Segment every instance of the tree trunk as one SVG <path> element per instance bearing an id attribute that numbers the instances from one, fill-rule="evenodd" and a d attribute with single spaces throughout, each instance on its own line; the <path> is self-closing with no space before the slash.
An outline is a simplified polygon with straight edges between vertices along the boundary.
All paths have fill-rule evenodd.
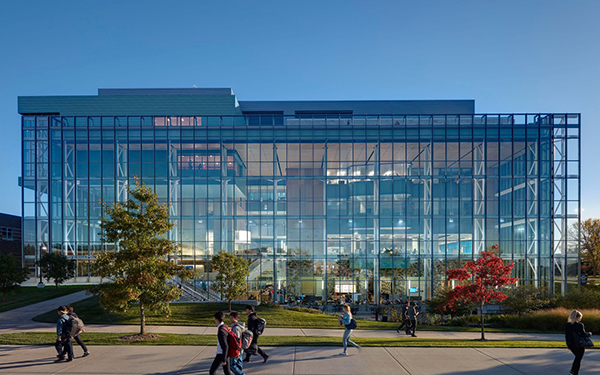
<path id="1" fill-rule="evenodd" d="M 55 282 L 55 291 L 58 292 L 59 288 L 59 284 Z"/>
<path id="2" fill-rule="evenodd" d="M 233 311 L 232 310 L 232 300 L 230 300 L 228 301 L 229 305 L 229 312 Z"/>
<path id="3" fill-rule="evenodd" d="M 141 318 L 140 325 L 140 335 L 145 335 L 145 315 L 144 306 L 142 302 L 140 302 L 140 320 Z"/>
<path id="4" fill-rule="evenodd" d="M 5 299 L 6 295 L 6 291 L 4 289 L 3 291 L 3 295 L 2 302 L 6 302 L 6 297 Z"/>
<path id="5" fill-rule="evenodd" d="M 483 308 L 484 304 L 485 303 L 481 302 L 480 309 L 481 331 L 481 341 L 483 341 L 485 340 L 484 331 L 484 323 Z"/>

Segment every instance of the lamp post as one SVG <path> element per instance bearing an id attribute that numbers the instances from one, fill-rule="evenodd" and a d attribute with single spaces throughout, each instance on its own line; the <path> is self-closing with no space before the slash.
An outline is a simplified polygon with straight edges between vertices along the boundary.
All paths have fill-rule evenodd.
<path id="1" fill-rule="evenodd" d="M 40 278 L 39 282 L 37 286 L 39 288 L 44 288 L 45 286 L 44 281 L 43 283 L 43 278 L 41 264 L 38 265 L 39 269 L 39 278 Z M 40 247 L 39 257 L 38 261 L 41 261 L 42 253 L 43 251 L 44 253 L 47 249 L 47 247 L 43 243 Z"/>

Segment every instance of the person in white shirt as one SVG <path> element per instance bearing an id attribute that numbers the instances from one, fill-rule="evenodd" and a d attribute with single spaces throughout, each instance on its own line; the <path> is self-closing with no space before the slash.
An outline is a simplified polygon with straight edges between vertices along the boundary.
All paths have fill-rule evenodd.
<path id="1" fill-rule="evenodd" d="M 223 318 L 224 314 L 220 311 L 214 314 L 214 321 L 218 328 L 217 332 L 218 340 L 216 355 L 210 369 L 209 374 L 211 375 L 215 375 L 216 371 L 221 364 L 225 375 L 230 375 L 229 367 L 227 359 L 228 345 L 228 333 L 226 329 L 223 329 L 227 326 L 223 322 Z"/>

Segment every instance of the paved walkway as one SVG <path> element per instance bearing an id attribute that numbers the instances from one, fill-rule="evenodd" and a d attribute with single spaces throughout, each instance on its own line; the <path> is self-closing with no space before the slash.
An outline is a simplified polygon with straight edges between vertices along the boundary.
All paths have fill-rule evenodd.
<path id="1" fill-rule="evenodd" d="M 345 357 L 339 355 L 340 348 L 324 347 L 277 347 L 265 349 L 270 356 L 269 363 L 265 364 L 257 360 L 245 365 L 245 374 L 250 375 L 324 375 L 328 374 L 361 375 L 480 375 L 564 375 L 569 371 L 573 356 L 567 349 L 527 349 L 435 348 L 365 348 L 359 353 L 354 349 L 349 349 L 350 355 Z M 74 375 L 93 374 L 111 375 L 132 374 L 159 375 L 176 374 L 180 375 L 207 374 L 215 354 L 215 347 L 173 346 L 90 346 L 91 355 L 85 358 L 78 357 L 71 363 L 53 363 L 55 351 L 52 346 L 0 346 L 0 374 L 30 374 L 34 375 L 49 374 L 70 374 Z M 589 350 L 583 359 L 581 374 L 600 374 L 600 350 Z M 81 356 L 81 348 L 75 347 L 76 356 Z"/>
<path id="2" fill-rule="evenodd" d="M 6 331 L 13 331 L 17 332 L 27 330 L 43 330 L 50 325 L 46 323 L 33 322 L 31 319 L 36 316 L 47 311 L 56 310 L 58 306 L 74 303 L 90 297 L 85 290 L 56 298 L 0 313 L 0 333 L 9 333 Z"/>
<path id="3" fill-rule="evenodd" d="M 54 324 L 35 322 L 30 320 L 41 313 L 56 309 L 59 305 L 70 304 L 90 297 L 85 290 L 51 300 L 0 313 L 0 334 L 29 331 L 44 332 L 52 332 L 56 329 Z M 304 336 L 337 337 L 342 335 L 342 329 L 281 328 L 271 328 L 267 326 L 264 336 Z M 216 327 L 186 326 L 147 326 L 147 331 L 153 333 L 193 334 L 204 335 L 216 335 Z M 493 340 L 525 340 L 562 341 L 565 337 L 561 334 L 532 334 L 510 333 L 492 333 L 486 332 L 486 338 Z M 480 337 L 480 332 L 417 331 L 417 337 L 422 338 L 453 339 L 475 339 Z M 139 332 L 139 325 L 98 325 L 90 324 L 86 326 L 86 332 L 131 333 Z M 353 337 L 406 338 L 410 337 L 403 334 L 399 335 L 394 330 L 354 330 Z"/>

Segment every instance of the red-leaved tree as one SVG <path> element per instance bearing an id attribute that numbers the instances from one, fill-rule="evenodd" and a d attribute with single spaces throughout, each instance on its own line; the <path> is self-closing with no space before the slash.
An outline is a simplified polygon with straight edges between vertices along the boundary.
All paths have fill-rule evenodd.
<path id="1" fill-rule="evenodd" d="M 507 295 L 500 290 L 501 287 L 510 284 L 514 284 L 519 280 L 510 276 L 514 265 L 513 262 L 505 265 L 503 260 L 496 254 L 485 250 L 476 261 L 470 261 L 466 262 L 463 268 L 453 269 L 446 271 L 447 276 L 450 280 L 455 279 L 464 283 L 457 286 L 447 294 L 447 305 L 450 309 L 454 309 L 454 305 L 461 301 L 468 301 L 479 304 L 480 308 L 481 334 L 481 341 L 485 340 L 484 331 L 484 323 L 483 308 L 486 303 L 496 302 L 500 302 L 506 299 Z M 495 244 L 491 251 L 496 251 L 500 248 Z"/>

